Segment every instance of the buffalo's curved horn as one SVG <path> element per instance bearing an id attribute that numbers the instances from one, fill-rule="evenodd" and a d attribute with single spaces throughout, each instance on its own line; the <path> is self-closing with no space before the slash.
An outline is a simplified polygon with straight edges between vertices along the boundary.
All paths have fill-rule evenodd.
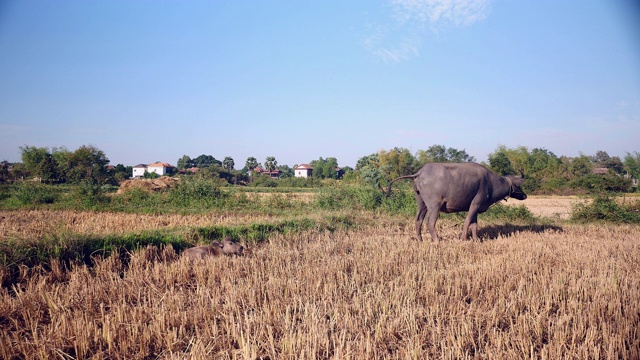
<path id="1" fill-rule="evenodd" d="M 522 179 L 526 178 L 525 177 L 524 173 L 522 169 L 519 169 L 520 174 Z"/>

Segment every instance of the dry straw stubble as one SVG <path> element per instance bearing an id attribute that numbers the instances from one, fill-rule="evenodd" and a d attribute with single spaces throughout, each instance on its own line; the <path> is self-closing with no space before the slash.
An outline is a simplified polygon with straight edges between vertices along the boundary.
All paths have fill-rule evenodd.
<path id="1" fill-rule="evenodd" d="M 630 226 L 564 226 L 564 231 L 522 232 L 482 243 L 447 241 L 437 245 L 427 242 L 420 243 L 403 234 L 385 234 L 375 231 L 309 233 L 285 237 L 279 235 L 251 250 L 252 256 L 208 259 L 202 266 L 193 266 L 170 250 L 146 249 L 135 254 L 127 268 L 114 256 L 100 262 L 94 268 L 78 267 L 61 280 L 46 272 L 33 277 L 12 295 L 4 288 L 0 301 L 0 358 L 43 358 L 71 356 L 81 358 L 282 358 L 296 359 L 337 358 L 550 358 L 638 358 L 640 302 L 640 229 Z"/>

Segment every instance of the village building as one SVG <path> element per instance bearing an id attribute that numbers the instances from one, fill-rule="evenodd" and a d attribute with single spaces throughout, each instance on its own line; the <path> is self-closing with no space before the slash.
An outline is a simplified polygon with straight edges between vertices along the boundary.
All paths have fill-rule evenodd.
<path id="1" fill-rule="evenodd" d="M 260 167 L 255 167 L 252 172 L 268 176 L 273 179 L 279 179 L 280 177 L 280 172 L 277 168 L 270 172 Z"/>
<path id="2" fill-rule="evenodd" d="M 158 174 L 160 176 L 166 175 L 171 172 L 174 167 L 168 163 L 164 162 L 157 162 L 149 165 L 143 164 L 139 164 L 133 167 L 132 174 L 132 178 L 139 178 L 143 177 L 146 172 Z"/>
<path id="3" fill-rule="evenodd" d="M 313 168 L 311 165 L 307 164 L 301 164 L 295 167 L 294 168 L 294 176 L 297 177 L 307 178 L 312 176 Z"/>

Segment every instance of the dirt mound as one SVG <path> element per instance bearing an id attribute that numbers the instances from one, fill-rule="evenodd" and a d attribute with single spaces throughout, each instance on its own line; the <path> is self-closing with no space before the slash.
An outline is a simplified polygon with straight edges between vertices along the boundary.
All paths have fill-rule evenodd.
<path id="1" fill-rule="evenodd" d="M 130 190 L 138 188 L 148 192 L 158 192 L 163 191 L 176 186 L 180 179 L 164 176 L 158 178 L 154 179 L 137 179 L 127 180 L 121 183 L 117 193 L 120 194 Z"/>

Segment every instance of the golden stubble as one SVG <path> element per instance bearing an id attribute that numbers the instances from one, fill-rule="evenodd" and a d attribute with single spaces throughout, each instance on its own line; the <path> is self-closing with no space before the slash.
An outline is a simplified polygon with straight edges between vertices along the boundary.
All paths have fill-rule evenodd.
<path id="1" fill-rule="evenodd" d="M 190 358 L 253 359 L 474 358 L 510 359 L 517 358 L 638 358 L 640 305 L 640 228 L 636 226 L 596 226 L 568 225 L 544 231 L 520 231 L 483 242 L 450 240 L 440 243 L 418 242 L 409 235 L 386 228 L 273 236 L 268 242 L 249 248 L 247 256 L 215 258 L 193 264 L 179 257 L 172 249 L 147 248 L 134 253 L 127 265 L 116 255 L 100 261 L 93 267 L 79 266 L 68 272 L 59 268 L 34 274 L 11 291 L 2 288 L 0 308 L 0 358 Z"/>

